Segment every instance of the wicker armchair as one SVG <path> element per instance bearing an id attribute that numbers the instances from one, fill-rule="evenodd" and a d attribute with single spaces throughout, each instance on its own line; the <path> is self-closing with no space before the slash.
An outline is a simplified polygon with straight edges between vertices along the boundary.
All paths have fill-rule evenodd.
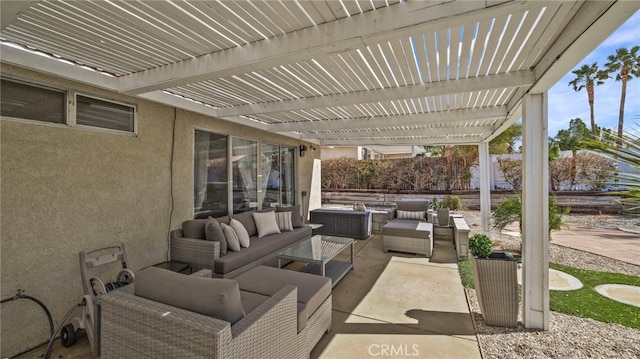
<path id="1" fill-rule="evenodd" d="M 383 227 L 383 251 L 386 252 L 390 250 L 411 253 L 422 254 L 428 257 L 432 257 L 433 247 L 433 224 L 426 221 L 427 201 L 397 201 L 396 208 L 389 211 L 388 221 Z"/>
<path id="2" fill-rule="evenodd" d="M 286 286 L 239 321 L 233 325 L 224 321 L 122 292 L 113 292 L 103 296 L 101 303 L 101 339 L 100 348 L 101 358 L 272 358 L 306 358 L 309 354 L 308 343 L 302 338 L 298 338 L 296 312 L 296 303 L 297 289 L 293 286 Z"/>

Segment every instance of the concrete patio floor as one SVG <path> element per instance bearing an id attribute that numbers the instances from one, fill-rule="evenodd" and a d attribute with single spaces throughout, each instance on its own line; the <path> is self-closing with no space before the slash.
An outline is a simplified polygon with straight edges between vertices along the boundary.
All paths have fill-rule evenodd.
<path id="1" fill-rule="evenodd" d="M 382 236 L 378 234 L 356 242 L 355 267 L 333 290 L 333 316 L 332 331 L 324 336 L 312 352 L 310 358 L 400 358 L 404 357 L 435 358 L 481 358 L 480 352 L 465 294 L 458 273 L 453 245 L 447 241 L 436 241 L 432 258 L 394 252 L 384 253 L 382 249 Z M 59 340 L 55 341 L 51 358 L 91 358 L 90 346 L 86 335 L 82 334 L 74 346 L 67 348 L 62 347 Z M 42 346 L 16 358 L 42 358 L 47 346 Z M 336 259 L 348 260 L 348 249 Z M 295 268 L 295 262 L 289 266 Z"/>
<path id="2" fill-rule="evenodd" d="M 374 358 L 378 357 L 463 358 L 481 358 L 480 352 L 466 298 L 458 272 L 453 245 L 447 241 L 436 241 L 432 258 L 392 252 L 384 253 L 382 249 L 382 235 L 375 235 L 366 240 L 356 242 L 355 269 L 333 289 L 333 330 L 323 337 L 311 354 L 311 358 Z"/>

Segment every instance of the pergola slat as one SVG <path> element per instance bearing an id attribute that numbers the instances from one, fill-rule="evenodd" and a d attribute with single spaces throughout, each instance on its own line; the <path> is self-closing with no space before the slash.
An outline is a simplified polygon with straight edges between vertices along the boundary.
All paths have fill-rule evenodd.
<path id="1" fill-rule="evenodd" d="M 540 33 L 533 33 L 538 36 L 534 37 L 535 43 L 531 46 L 527 57 L 524 61 L 523 66 L 530 67 L 536 63 L 543 54 L 543 49 L 547 47 L 552 38 L 557 35 L 552 31 L 547 31 L 548 27 L 563 21 L 562 19 L 573 16 L 580 8 L 575 4 L 563 4 L 561 3 L 554 7 L 551 6 L 547 7 L 543 17 L 543 21 L 541 20 L 538 27 L 541 28 Z"/>
<path id="2" fill-rule="evenodd" d="M 495 56 L 498 51 L 501 40 L 501 35 L 503 34 L 505 25 L 507 21 L 507 16 L 495 18 L 490 31 L 488 35 L 488 41 L 484 49 L 484 53 L 479 71 L 480 76 L 487 74 L 490 64 L 495 60 Z"/>
<path id="3" fill-rule="evenodd" d="M 427 59 L 428 65 L 426 65 L 428 69 L 428 77 L 423 80 L 426 82 L 438 82 L 439 73 L 438 64 L 438 59 L 436 37 L 436 32 L 429 32 L 424 34 L 425 38 L 427 55 Z"/>
<path id="4" fill-rule="evenodd" d="M 448 80 L 448 60 L 447 58 L 449 45 L 448 44 L 448 29 L 444 29 L 437 32 L 437 46 L 438 68 L 438 81 L 444 81 Z"/>
<path id="5" fill-rule="evenodd" d="M 524 12 L 519 12 L 511 15 L 505 29 L 501 35 L 502 37 L 499 47 L 496 50 L 494 60 L 489 69 L 489 73 L 501 73 L 500 69 L 506 61 L 505 56 L 508 50 L 510 50 L 512 46 L 516 46 L 520 44 L 514 44 L 515 39 L 515 35 L 523 16 L 524 16 Z"/>
<path id="6" fill-rule="evenodd" d="M 461 40 L 460 41 L 461 31 L 461 26 L 455 26 L 450 29 L 449 48 L 448 58 L 449 68 L 449 72 L 448 79 L 457 79 L 458 77 L 460 61 L 458 53 L 460 52 Z"/>

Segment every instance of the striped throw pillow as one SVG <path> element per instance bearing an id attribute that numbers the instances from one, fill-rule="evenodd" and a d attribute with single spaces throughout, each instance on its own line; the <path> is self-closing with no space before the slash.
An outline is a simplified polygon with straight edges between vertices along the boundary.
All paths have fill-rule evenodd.
<path id="1" fill-rule="evenodd" d="M 397 218 L 400 219 L 404 219 L 421 220 L 425 219 L 425 212 L 423 211 L 411 211 L 397 210 Z"/>
<path id="2" fill-rule="evenodd" d="M 276 221 L 281 232 L 289 231 L 293 231 L 292 218 L 292 212 L 275 212 L 276 217 Z"/>

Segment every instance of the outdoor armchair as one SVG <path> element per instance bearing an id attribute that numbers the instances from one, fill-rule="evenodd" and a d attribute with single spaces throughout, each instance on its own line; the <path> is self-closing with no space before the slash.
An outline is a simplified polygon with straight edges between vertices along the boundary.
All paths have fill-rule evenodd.
<path id="1" fill-rule="evenodd" d="M 125 358 L 129 357 L 144 358 L 299 358 L 308 356 L 301 340 L 296 340 L 297 332 L 296 305 L 297 289 L 293 286 L 286 286 L 272 296 L 233 325 L 229 322 L 123 292 L 112 292 L 104 296 L 101 303 L 101 358 Z"/>

